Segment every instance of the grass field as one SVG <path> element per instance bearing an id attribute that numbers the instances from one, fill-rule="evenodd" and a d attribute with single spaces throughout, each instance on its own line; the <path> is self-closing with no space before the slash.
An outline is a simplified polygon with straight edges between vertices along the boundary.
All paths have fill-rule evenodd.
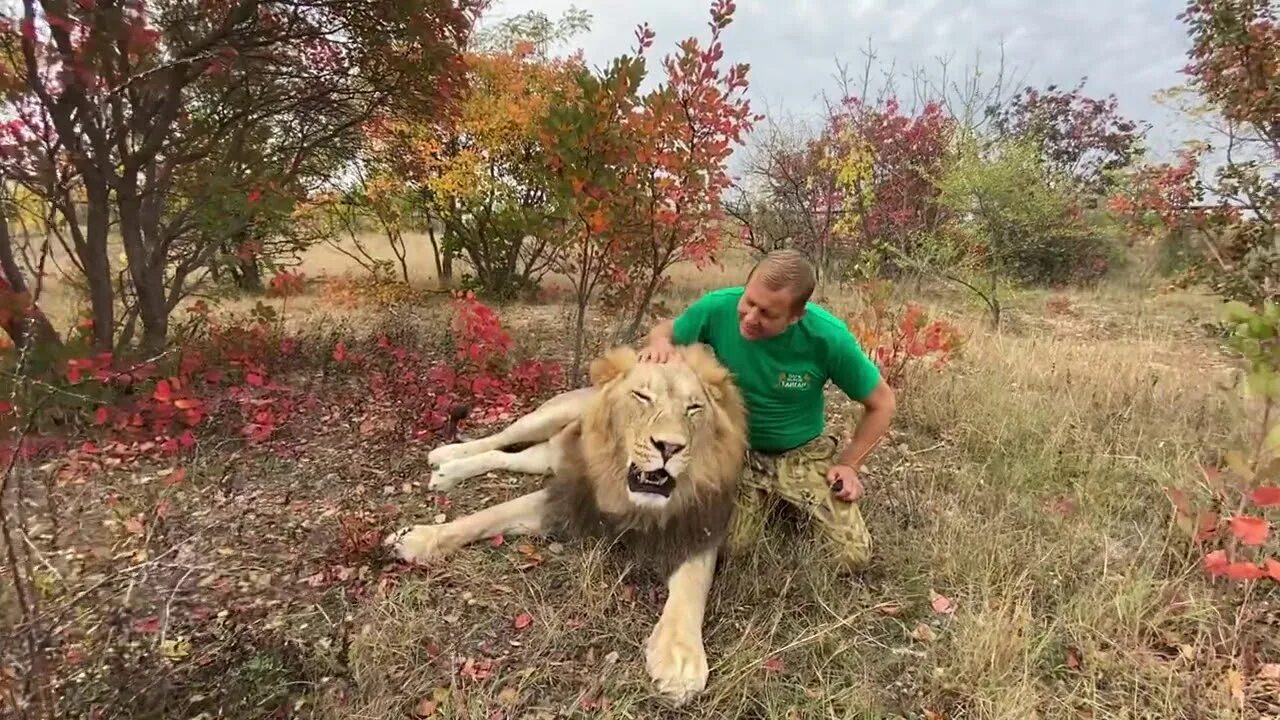
<path id="1" fill-rule="evenodd" d="M 968 340 L 949 368 L 912 372 L 890 438 L 870 460 L 864 510 L 876 543 L 874 564 L 859 576 L 838 575 L 816 559 L 804 522 L 780 514 L 754 556 L 726 563 L 711 593 L 704 632 L 712 671 L 704 697 L 676 711 L 653 696 L 643 669 L 643 642 L 663 602 L 663 583 L 587 546 L 528 537 L 470 547 L 439 566 L 402 572 L 354 597 L 307 582 L 327 568 L 362 577 L 386 566 L 376 550 L 338 558 L 346 532 L 373 538 L 404 523 L 452 517 L 529 491 L 537 479 L 496 474 L 473 479 L 444 499 L 426 492 L 426 446 L 379 442 L 355 431 L 355 420 L 334 412 L 303 429 L 292 452 L 255 455 L 211 449 L 187 470 L 191 486 L 171 499 L 185 510 L 181 562 L 146 577 L 152 600 L 205 609 L 174 634 L 190 644 L 177 661 L 153 641 L 130 636 L 108 684 L 138 681 L 103 717 L 193 717 L 458 718 L 686 718 L 1211 719 L 1280 717 L 1280 607 L 1274 585 L 1258 585 L 1248 596 L 1207 583 L 1185 538 L 1173 523 L 1164 486 L 1195 489 L 1214 446 L 1232 440 L 1241 423 L 1231 364 L 1199 326 L 1214 318 L 1214 301 L 1197 295 L 1113 289 L 1012 296 L 1004 329 L 992 332 L 966 296 L 934 288 L 912 299 L 961 326 Z M 291 321 L 322 336 L 389 329 L 427 346 L 441 333 L 446 310 L 439 303 L 384 311 L 340 311 L 316 295 L 288 300 Z M 564 358 L 570 350 L 565 306 L 548 303 L 501 309 L 521 354 Z M 680 272 L 668 304 L 675 309 L 704 289 L 739 280 L 740 260 L 720 273 Z M 62 518 L 63 528 L 92 528 L 99 513 L 82 489 Z M 308 275 L 349 271 L 339 254 L 324 254 L 303 263 Z M 854 410 L 831 394 L 829 412 L 834 427 L 847 426 Z M 823 303 L 844 316 L 858 298 L 831 292 Z M 91 704 L 93 680 L 80 679 L 81 700 Z M 229 600 L 207 590 L 230 585 Z"/>

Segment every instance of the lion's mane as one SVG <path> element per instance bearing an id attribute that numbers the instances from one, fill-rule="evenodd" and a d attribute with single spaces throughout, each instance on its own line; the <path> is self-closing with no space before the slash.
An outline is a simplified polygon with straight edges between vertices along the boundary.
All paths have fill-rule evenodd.
<path id="1" fill-rule="evenodd" d="M 636 365 L 635 352 L 629 349 L 612 350 L 591 365 L 591 378 L 598 390 L 581 416 L 552 441 L 556 445 L 554 474 L 547 485 L 551 526 L 576 537 L 605 539 L 661 571 L 668 572 L 692 555 L 723 543 L 732 517 L 735 495 L 747 452 L 747 414 L 742 397 L 730 374 L 704 345 L 694 345 L 678 349 L 685 361 L 694 371 L 708 393 L 711 431 L 689 446 L 690 462 L 670 503 L 659 511 L 634 505 L 627 499 L 627 449 L 617 422 L 616 404 L 626 401 L 625 377 Z"/>

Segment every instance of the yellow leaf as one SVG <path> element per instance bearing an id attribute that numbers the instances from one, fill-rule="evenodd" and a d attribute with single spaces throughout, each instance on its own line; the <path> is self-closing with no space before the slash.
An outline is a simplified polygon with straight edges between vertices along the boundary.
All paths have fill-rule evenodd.
<path id="1" fill-rule="evenodd" d="M 175 640 L 169 639 L 160 644 L 160 652 L 165 657 L 174 660 L 180 660 L 187 657 L 190 653 L 191 649 L 190 641 L 186 640 Z"/>
<path id="2" fill-rule="evenodd" d="M 1226 680 L 1227 688 L 1233 703 L 1237 709 L 1243 710 L 1245 705 L 1244 684 L 1244 680 L 1242 675 L 1237 669 L 1232 669 L 1228 671 Z"/>

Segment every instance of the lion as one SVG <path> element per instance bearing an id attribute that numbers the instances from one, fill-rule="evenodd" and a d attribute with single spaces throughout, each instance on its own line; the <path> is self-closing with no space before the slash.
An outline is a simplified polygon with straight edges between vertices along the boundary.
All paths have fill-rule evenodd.
<path id="1" fill-rule="evenodd" d="M 605 538 L 620 543 L 665 575 L 669 596 L 646 641 L 645 665 L 658 690 L 678 706 L 704 690 L 709 672 L 702 634 L 705 605 L 733 509 L 735 493 L 748 448 L 745 404 L 732 376 L 705 345 L 680 347 L 681 362 L 640 362 L 634 349 L 624 346 L 611 349 L 590 364 L 588 387 L 562 392 L 493 436 L 439 447 L 427 456 L 436 488 L 448 489 L 464 479 L 495 469 L 551 475 L 544 488 L 439 525 L 413 525 L 389 534 L 384 542 L 401 560 L 418 563 L 439 558 L 468 544 L 498 534 Z M 531 445 L 514 453 L 502 449 L 525 444 Z"/>

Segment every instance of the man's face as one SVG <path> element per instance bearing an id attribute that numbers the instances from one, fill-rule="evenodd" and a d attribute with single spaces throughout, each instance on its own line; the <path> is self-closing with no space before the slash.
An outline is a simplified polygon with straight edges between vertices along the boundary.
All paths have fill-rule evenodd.
<path id="1" fill-rule="evenodd" d="M 791 293 L 786 289 L 774 290 L 769 288 L 757 277 L 752 277 L 747 283 L 737 308 L 740 334 L 748 340 L 760 340 L 775 336 L 786 330 L 789 326 L 800 319 L 800 315 L 794 313 L 792 308 L 794 299 Z"/>

